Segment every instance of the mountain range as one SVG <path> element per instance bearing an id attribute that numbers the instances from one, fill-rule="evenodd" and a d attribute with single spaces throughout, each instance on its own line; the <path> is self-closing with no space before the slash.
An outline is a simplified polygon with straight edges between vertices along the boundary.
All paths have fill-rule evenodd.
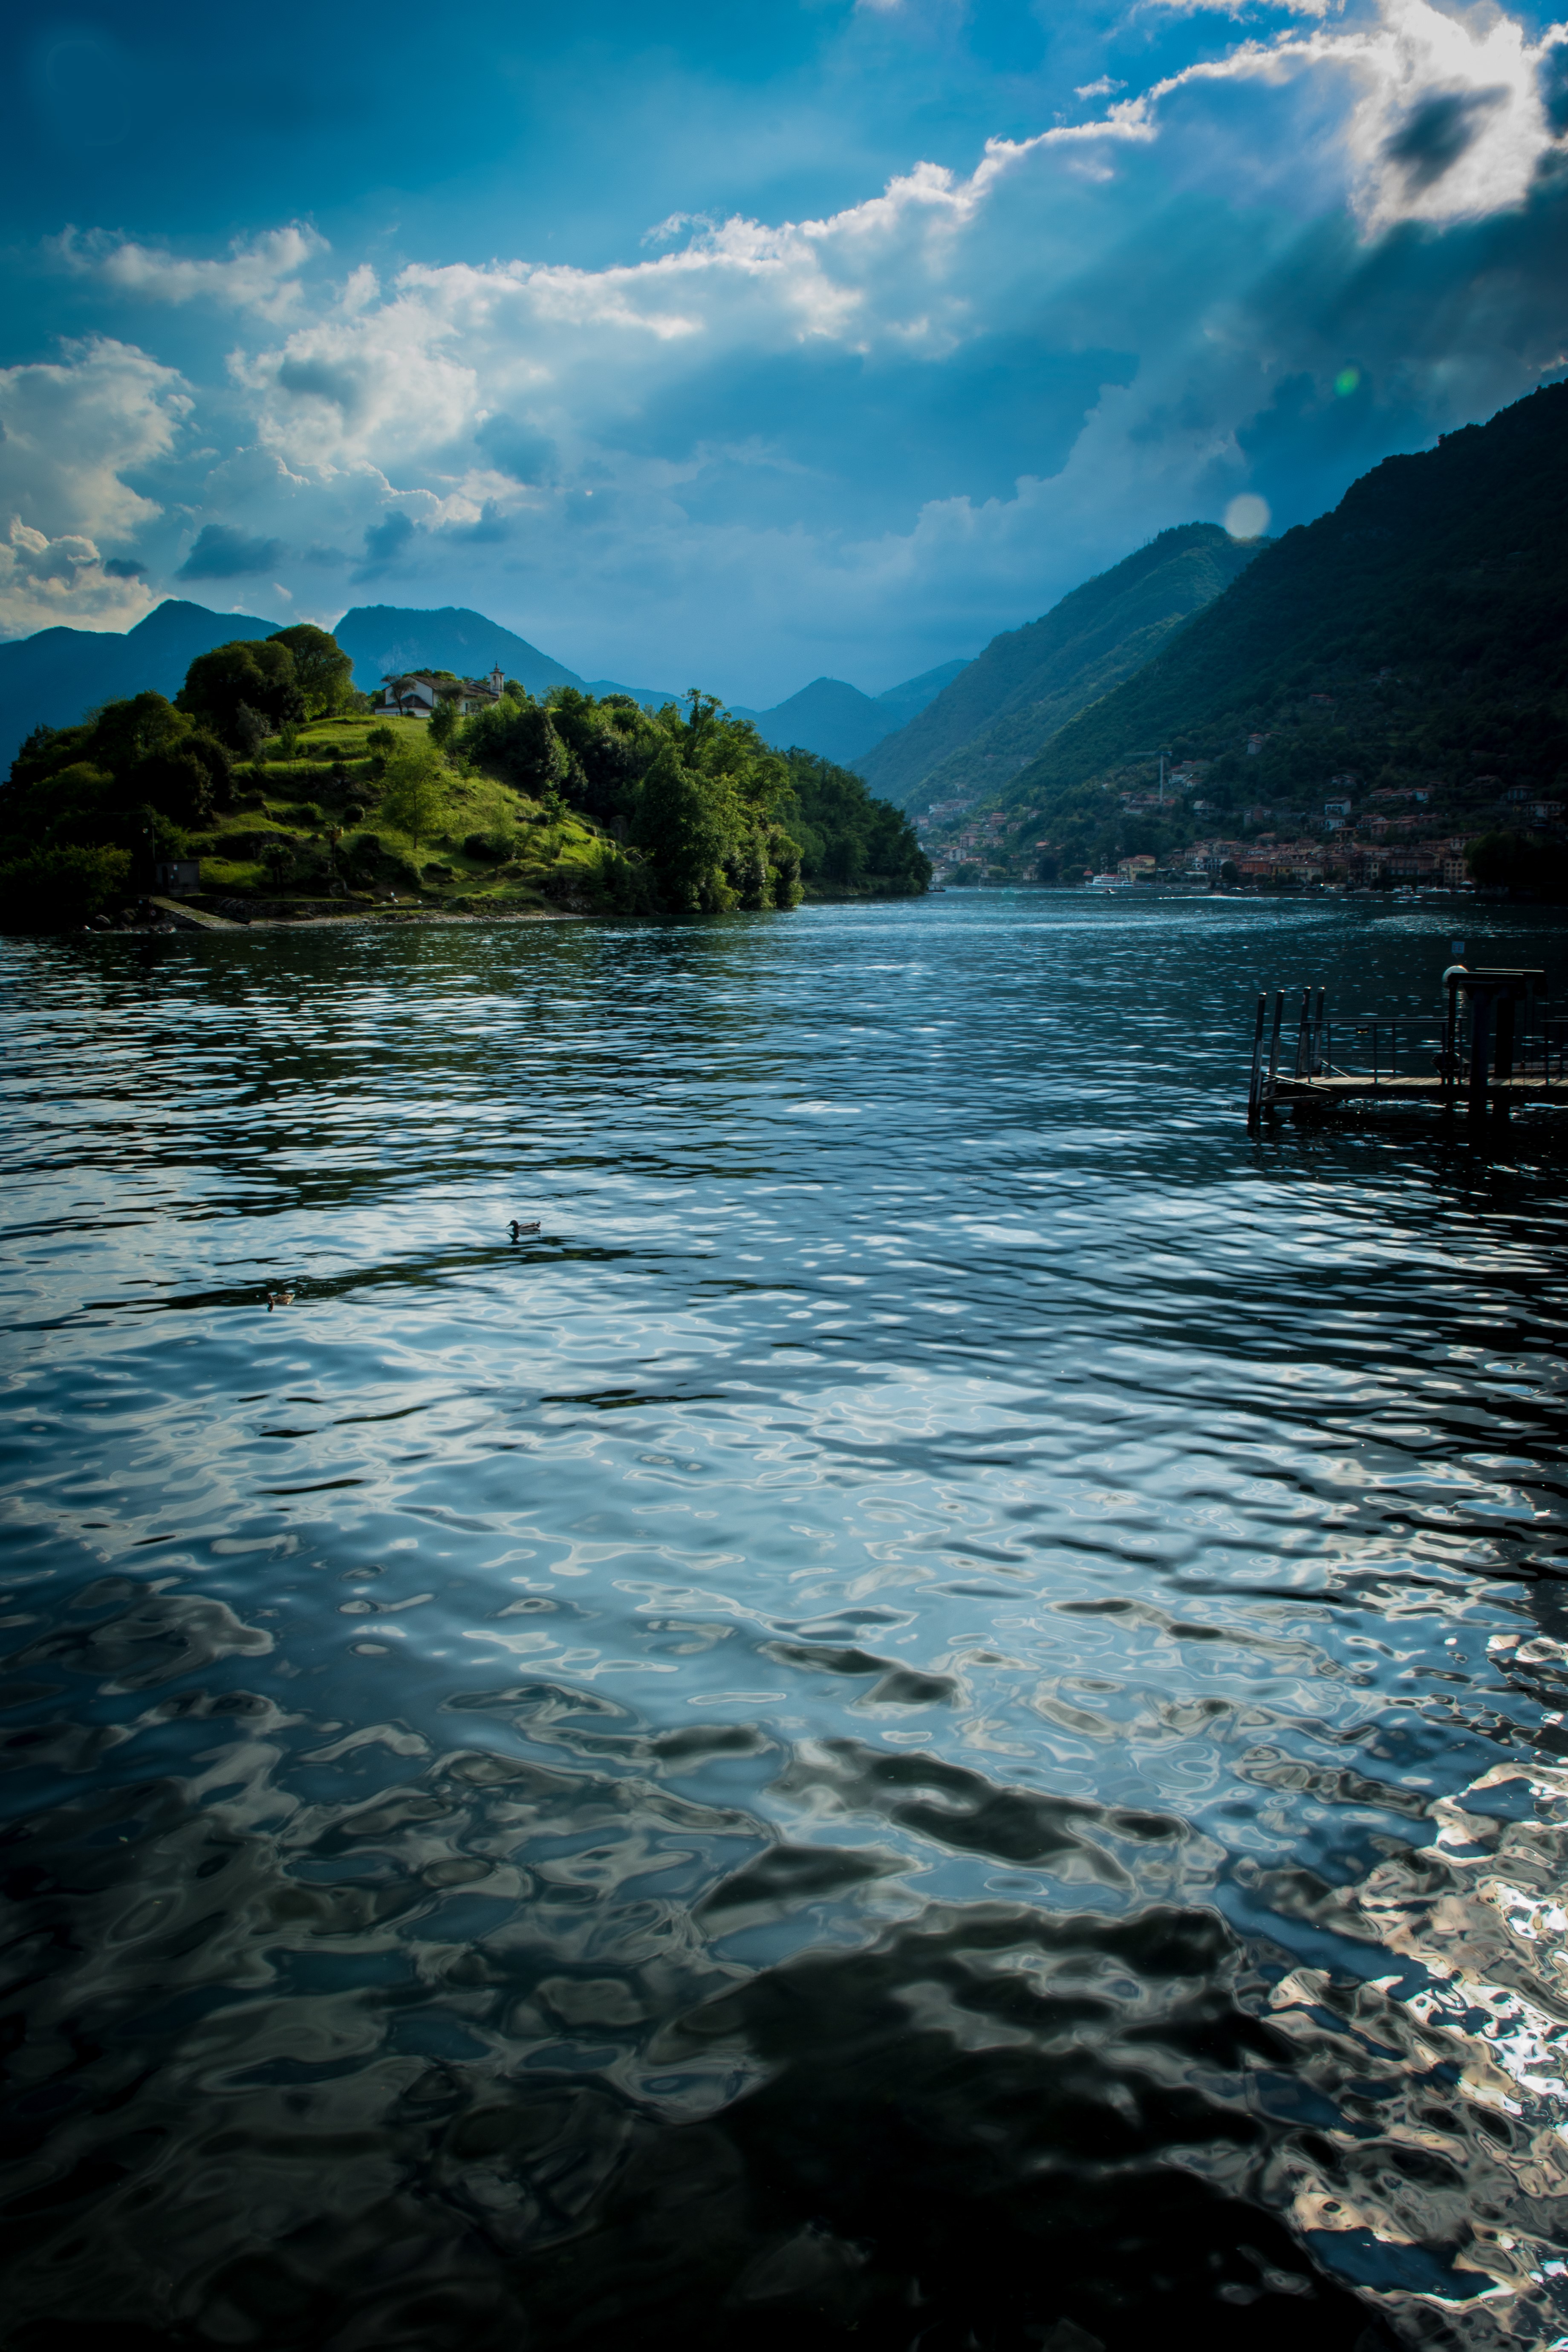
<path id="1" fill-rule="evenodd" d="M 1063 726 L 995 799 L 1056 824 L 1077 810 L 1086 791 L 1129 752 L 1170 741 L 1177 751 L 1241 761 L 1259 799 L 1348 770 L 1443 794 L 1484 768 L 1483 786 L 1506 782 L 1521 799 L 1568 786 L 1568 383 L 1547 385 L 1488 421 L 1443 436 L 1433 451 L 1389 458 L 1352 484 L 1336 509 L 1271 544 L 1138 672 Z"/>
<path id="2" fill-rule="evenodd" d="M 1568 579 L 1568 384 L 1555 384 L 1420 456 L 1390 458 L 1354 484 L 1333 512 L 1274 541 L 1237 542 L 1213 523 L 1169 529 L 1024 627 L 997 635 L 975 660 L 949 662 L 875 697 L 826 677 L 767 710 L 733 709 L 781 750 L 796 747 L 856 769 L 876 794 L 907 809 L 935 798 L 1022 806 L 1184 734 L 1229 740 L 1241 721 L 1268 728 L 1269 710 L 1312 676 L 1331 701 L 1334 677 L 1350 669 L 1443 661 L 1442 694 L 1484 705 L 1498 678 L 1513 677 L 1515 698 L 1558 692 Z M 0 646 L 0 761 L 36 723 L 69 724 L 98 703 L 149 687 L 174 695 L 194 656 L 227 638 L 269 635 L 277 623 L 170 600 L 124 634 L 56 628 Z M 373 606 L 347 612 L 334 631 L 366 688 L 392 670 L 431 666 L 474 676 L 499 667 L 536 694 L 564 684 L 661 705 L 674 695 L 578 675 L 479 612 Z M 1511 741 L 1523 722 L 1499 711 L 1476 724 Z"/>
<path id="3" fill-rule="evenodd" d="M 263 639 L 288 624 L 170 599 L 125 633 L 55 627 L 0 646 L 0 766 L 6 766 L 35 725 L 68 726 L 100 703 L 151 689 L 174 698 L 196 656 L 229 640 Z M 654 709 L 681 698 L 675 689 L 629 687 L 609 678 L 585 679 L 504 626 L 468 608 L 416 609 L 384 605 L 352 608 L 331 632 L 353 662 L 355 685 L 372 692 L 385 676 L 416 668 L 448 669 L 461 676 L 485 676 L 497 666 L 537 696 L 565 685 L 599 696 L 622 692 Z M 845 764 L 912 718 L 965 667 L 953 660 L 872 698 L 844 681 L 821 678 L 770 710 L 734 709 L 780 750 L 800 747 Z"/>

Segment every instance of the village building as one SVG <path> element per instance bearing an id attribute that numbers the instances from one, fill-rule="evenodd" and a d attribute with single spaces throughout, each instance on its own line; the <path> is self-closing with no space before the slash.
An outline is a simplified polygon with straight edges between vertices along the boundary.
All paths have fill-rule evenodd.
<path id="1" fill-rule="evenodd" d="M 442 699 L 456 702 L 459 717 L 467 718 L 501 700 L 505 688 L 505 675 L 498 666 L 486 679 L 464 679 L 454 682 L 427 672 L 406 673 L 384 678 L 374 707 L 378 713 L 416 717 L 431 715 Z"/>

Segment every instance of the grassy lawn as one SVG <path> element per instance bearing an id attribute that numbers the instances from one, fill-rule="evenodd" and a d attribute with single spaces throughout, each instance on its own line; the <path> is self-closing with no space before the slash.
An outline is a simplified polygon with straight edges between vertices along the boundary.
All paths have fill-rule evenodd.
<path id="1" fill-rule="evenodd" d="M 376 714 L 314 721 L 298 730 L 293 758 L 266 757 L 236 773 L 237 806 L 191 845 L 202 862 L 203 890 L 222 894 L 322 898 L 341 878 L 353 900 L 384 897 L 523 907 L 545 904 L 552 877 L 555 892 L 579 879 L 586 892 L 604 837 L 575 813 L 549 817 L 542 807 L 487 775 L 453 775 L 449 814 L 442 834 L 417 845 L 377 817 L 377 761 L 366 743 L 372 730 L 386 727 L 402 741 L 427 723 Z M 511 856 L 473 856 L 462 845 L 470 836 L 498 833 L 513 838 Z M 262 855 L 270 841 L 287 859 Z"/>

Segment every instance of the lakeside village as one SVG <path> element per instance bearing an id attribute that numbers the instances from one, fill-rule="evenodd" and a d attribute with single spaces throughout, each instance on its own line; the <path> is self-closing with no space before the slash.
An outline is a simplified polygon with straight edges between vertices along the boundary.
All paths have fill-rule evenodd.
<path id="1" fill-rule="evenodd" d="M 1244 749 L 1215 759 L 1173 758 L 1158 782 L 1150 782 L 1151 758 L 1075 792 L 1068 819 L 1037 801 L 1026 806 L 985 806 L 992 793 L 936 801 L 914 820 L 938 887 L 1032 880 L 1106 887 L 1175 885 L 1276 891 L 1311 887 L 1470 891 L 1478 886 L 1470 855 L 1478 843 L 1513 828 L 1568 845 L 1567 803 L 1532 785 L 1485 772 L 1371 781 L 1352 767 L 1323 775 L 1321 799 L 1264 779 L 1278 739 L 1262 730 L 1247 735 Z M 1331 697 L 1315 696 L 1312 702 L 1331 710 Z"/>

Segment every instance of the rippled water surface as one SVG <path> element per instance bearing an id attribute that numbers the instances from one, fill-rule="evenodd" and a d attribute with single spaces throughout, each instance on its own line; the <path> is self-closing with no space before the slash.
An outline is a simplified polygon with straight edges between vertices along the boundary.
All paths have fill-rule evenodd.
<path id="1" fill-rule="evenodd" d="M 285 2346 L 355 2352 L 856 2344 L 924 2352 L 1550 2344 L 1568 2331 L 1568 1989 L 1563 1130 L 1536 1114 L 1479 1139 L 1434 1118 L 1247 1138 L 1241 1114 L 1255 988 L 1322 982 L 1341 1011 L 1432 1003 L 1451 915 L 1199 901 L 1158 907 L 991 893 L 667 928 L 574 925 L 4 943 L 5 1044 L 6 2002 L 4 2341 L 26 2347 Z M 1505 911 L 1468 915 L 1472 958 L 1563 966 L 1563 939 Z"/>

